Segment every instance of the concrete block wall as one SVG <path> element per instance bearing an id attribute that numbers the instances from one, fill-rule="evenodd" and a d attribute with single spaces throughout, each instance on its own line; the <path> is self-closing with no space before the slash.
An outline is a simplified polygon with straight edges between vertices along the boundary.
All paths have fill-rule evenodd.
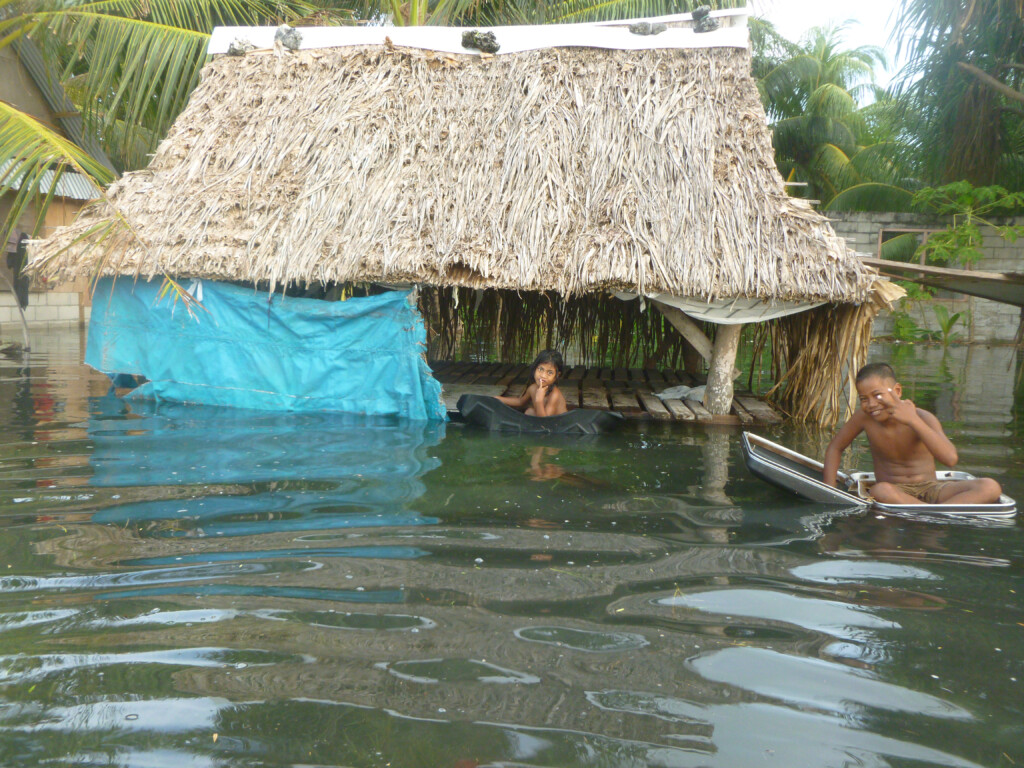
<path id="1" fill-rule="evenodd" d="M 29 305 L 24 311 L 26 320 L 32 325 L 44 323 L 79 323 L 87 320 L 89 307 L 82 307 L 79 292 L 45 291 L 29 293 Z M 9 336 L 13 329 L 20 326 L 20 318 L 15 298 L 5 286 L 0 292 L 0 331 Z"/>
<path id="2" fill-rule="evenodd" d="M 934 304 L 944 304 L 951 315 L 956 312 L 967 312 L 970 323 L 957 325 L 962 340 L 991 343 L 1008 343 L 1014 341 L 1021 319 L 1020 308 L 979 298 L 962 296 L 957 298 L 940 298 L 904 303 L 902 309 L 908 312 L 918 325 L 927 330 L 939 330 L 933 309 Z M 948 219 L 901 213 L 857 212 L 829 212 L 828 216 L 836 232 L 853 250 L 868 256 L 877 257 L 880 230 L 919 229 L 944 229 L 951 223 Z M 972 268 L 983 271 L 1002 272 L 1024 272 L 1024 239 L 1014 243 L 1006 241 L 990 228 L 983 227 L 984 241 L 981 249 L 982 257 Z M 893 325 L 892 316 L 882 315 L 876 320 L 874 332 L 878 336 L 891 334 Z M 1005 223 L 1024 224 L 1023 218 Z"/>

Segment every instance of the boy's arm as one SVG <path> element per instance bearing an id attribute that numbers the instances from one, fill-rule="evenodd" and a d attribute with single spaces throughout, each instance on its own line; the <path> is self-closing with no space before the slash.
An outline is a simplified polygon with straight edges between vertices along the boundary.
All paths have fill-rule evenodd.
<path id="1" fill-rule="evenodd" d="M 958 453 L 955 447 L 945 434 L 941 425 L 937 418 L 929 412 L 922 409 L 916 409 L 920 425 L 915 430 L 929 451 L 936 460 L 949 467 L 955 466 L 958 462 Z"/>
<path id="2" fill-rule="evenodd" d="M 848 420 L 834 437 L 827 448 L 824 457 L 823 481 L 828 485 L 835 486 L 839 466 L 842 452 L 851 444 L 853 440 L 863 429 L 863 413 L 859 410 Z"/>
<path id="3" fill-rule="evenodd" d="M 568 408 L 564 397 L 559 388 L 555 388 L 551 395 L 551 401 L 545 408 L 543 402 L 541 404 L 545 411 L 543 414 L 539 413 L 537 415 L 550 416 L 556 416 L 567 412 Z"/>
<path id="4" fill-rule="evenodd" d="M 945 465 L 952 467 L 958 463 L 958 454 L 955 447 L 944 433 L 941 424 L 935 416 L 929 412 L 918 408 L 910 400 L 902 399 L 889 395 L 894 399 L 891 406 L 893 418 L 913 429 L 935 459 Z"/>
<path id="5" fill-rule="evenodd" d="M 567 410 L 564 398 L 557 386 L 551 393 L 551 402 L 546 402 L 549 388 L 543 388 L 536 386 L 533 392 L 533 405 L 536 416 L 544 417 L 558 415 L 565 412 Z"/>
<path id="6" fill-rule="evenodd" d="M 532 394 L 531 389 L 536 385 L 529 385 L 522 395 L 517 397 L 496 396 L 496 399 L 506 405 L 516 408 L 523 408 L 532 400 Z"/>

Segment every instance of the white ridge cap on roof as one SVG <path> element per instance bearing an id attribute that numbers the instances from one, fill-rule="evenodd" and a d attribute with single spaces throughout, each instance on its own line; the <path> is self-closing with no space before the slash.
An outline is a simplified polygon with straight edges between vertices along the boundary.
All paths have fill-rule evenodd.
<path id="1" fill-rule="evenodd" d="M 494 32 L 500 47 L 497 55 L 554 47 L 587 47 L 628 50 L 709 48 L 721 47 L 749 48 L 746 10 L 712 11 L 711 16 L 719 18 L 729 17 L 729 21 L 713 32 L 695 33 L 692 28 L 672 27 L 656 35 L 639 35 L 629 32 L 628 25 L 640 21 L 669 23 L 692 20 L 691 14 L 680 14 L 646 19 L 576 24 L 483 27 L 396 26 L 300 27 L 302 50 L 322 48 L 385 44 L 386 37 L 396 46 L 460 54 L 479 55 L 479 51 L 462 48 L 462 33 L 468 29 Z M 259 49 L 272 49 L 276 27 L 216 27 L 212 33 L 207 52 L 211 55 L 226 53 L 231 42 L 239 38 L 247 40 Z"/>

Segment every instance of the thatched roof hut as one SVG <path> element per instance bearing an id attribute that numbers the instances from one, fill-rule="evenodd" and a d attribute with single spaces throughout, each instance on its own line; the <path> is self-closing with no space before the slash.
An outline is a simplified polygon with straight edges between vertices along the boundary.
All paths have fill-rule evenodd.
<path id="1" fill-rule="evenodd" d="M 625 23 L 535 28 L 496 28 L 498 55 L 463 49 L 460 29 L 308 29 L 301 51 L 257 50 L 243 56 L 214 55 L 189 103 L 145 170 L 128 173 L 107 194 L 131 228 L 117 225 L 108 203 L 100 200 L 72 225 L 35 249 L 34 268 L 52 280 L 99 274 L 194 277 L 267 284 L 382 282 L 453 288 L 555 293 L 566 302 L 618 292 L 710 301 L 746 298 L 802 309 L 821 304 L 860 307 L 870 300 L 876 277 L 806 202 L 788 196 L 774 163 L 770 137 L 750 66 L 744 15 L 723 11 L 719 31 L 696 35 L 688 15 L 669 18 L 669 29 L 655 36 L 632 35 Z M 217 31 L 210 52 L 219 53 L 236 36 L 270 45 L 273 30 Z M 846 322 L 842 333 L 863 335 L 864 317 L 856 330 Z"/>

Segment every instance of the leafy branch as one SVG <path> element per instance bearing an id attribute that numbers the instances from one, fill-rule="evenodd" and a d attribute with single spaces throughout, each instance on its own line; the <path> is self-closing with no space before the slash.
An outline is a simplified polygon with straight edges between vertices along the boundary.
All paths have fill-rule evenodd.
<path id="1" fill-rule="evenodd" d="M 967 181 L 959 181 L 942 186 L 922 189 L 914 195 L 913 206 L 920 210 L 929 210 L 940 216 L 952 216 L 952 223 L 945 231 L 934 234 L 918 248 L 917 255 L 924 254 L 927 262 L 958 262 L 965 265 L 975 263 L 980 259 L 985 227 L 995 231 L 1004 239 L 1012 243 L 1024 234 L 1024 226 L 996 224 L 991 218 L 1010 215 L 1024 208 L 1024 192 L 1011 192 L 1000 186 L 975 187 Z"/>

